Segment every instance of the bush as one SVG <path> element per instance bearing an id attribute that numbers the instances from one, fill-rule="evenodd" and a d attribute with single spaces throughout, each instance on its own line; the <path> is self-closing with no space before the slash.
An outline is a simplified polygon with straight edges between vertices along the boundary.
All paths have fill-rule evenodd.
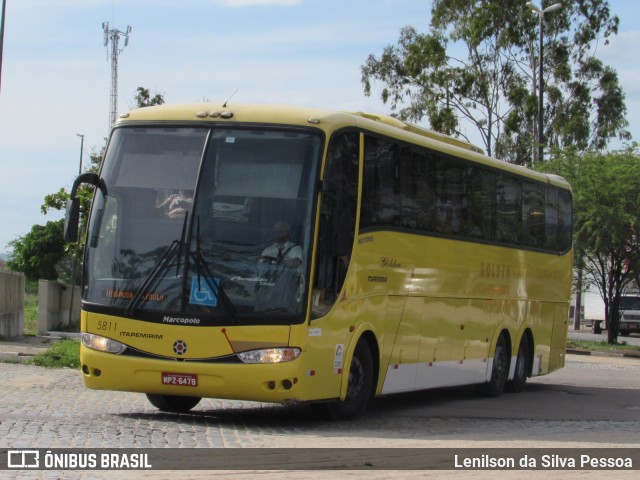
<path id="1" fill-rule="evenodd" d="M 36 355 L 25 363 L 40 366 L 51 368 L 62 368 L 66 367 L 76 369 L 80 369 L 80 341 L 72 339 L 62 339 L 53 344 L 50 349 L 40 354 Z"/>

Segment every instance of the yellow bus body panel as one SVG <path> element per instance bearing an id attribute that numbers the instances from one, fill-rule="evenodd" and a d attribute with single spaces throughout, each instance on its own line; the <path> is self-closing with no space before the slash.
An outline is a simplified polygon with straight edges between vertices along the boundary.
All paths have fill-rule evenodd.
<path id="1" fill-rule="evenodd" d="M 360 235 L 342 300 L 334 310 L 345 308 L 351 298 L 358 305 L 376 301 L 380 307 L 370 310 L 366 318 L 381 341 L 380 378 L 387 377 L 378 383 L 378 393 L 392 392 L 487 381 L 490 375 L 490 365 L 496 343 L 502 330 L 509 333 L 513 367 L 523 332 L 528 329 L 534 338 L 533 375 L 545 374 L 564 365 L 571 267 L 571 254 L 555 255 L 427 236 L 379 231 Z M 385 309 L 380 298 L 388 297 Z"/>
<path id="2" fill-rule="evenodd" d="M 89 388 L 163 394 L 250 400 L 269 402 L 300 401 L 322 398 L 338 398 L 343 366 L 334 367 L 335 345 L 325 342 L 334 335 L 316 336 L 307 325 L 273 326 L 192 327 L 152 324 L 124 318 L 82 312 L 82 331 L 118 340 L 130 347 L 144 352 L 144 356 L 120 355 L 96 351 L 81 345 L 81 361 L 85 385 Z M 224 359 L 236 352 L 265 348 L 290 346 L 303 348 L 299 358 L 289 362 L 273 364 L 246 364 Z M 162 373 L 197 375 L 198 386 L 175 386 L 162 384 Z M 174 343 L 179 341 L 187 346 L 184 354 L 178 357 L 173 350 Z"/>
<path id="3" fill-rule="evenodd" d="M 151 323 L 82 311 L 82 331 L 111 338 L 144 352 L 146 356 L 113 355 L 81 347 L 84 382 L 88 388 L 273 402 L 345 399 L 350 361 L 358 341 L 365 335 L 374 351 L 378 373 L 376 395 L 488 381 L 494 350 L 501 332 L 508 332 L 512 371 L 521 339 L 527 330 L 533 339 L 532 376 L 546 374 L 564 365 L 572 265 L 571 251 L 560 255 L 421 234 L 374 230 L 356 235 L 348 273 L 336 303 L 326 315 L 299 325 L 280 325 L 200 327 Z M 308 126 L 322 130 L 328 135 L 341 128 L 353 127 L 430 148 L 512 174 L 567 188 L 566 181 L 485 157 L 470 148 L 459 148 L 407 129 L 360 115 L 315 109 L 243 105 L 230 107 L 234 117 L 224 121 Z M 209 103 L 180 106 L 161 106 L 135 110 L 121 117 L 119 125 L 134 125 L 138 122 L 216 122 L 224 108 Z M 287 363 L 251 365 L 224 360 L 237 351 L 284 346 L 301 348 L 300 357 Z M 197 387 L 162 385 L 162 373 L 198 375 Z M 173 347 L 180 340 L 188 347 L 178 361 Z M 315 292 L 309 291 L 310 302 Z"/>

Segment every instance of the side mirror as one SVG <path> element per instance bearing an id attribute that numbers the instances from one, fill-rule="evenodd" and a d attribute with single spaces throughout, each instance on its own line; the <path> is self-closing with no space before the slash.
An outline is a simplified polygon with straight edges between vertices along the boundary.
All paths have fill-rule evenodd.
<path id="1" fill-rule="evenodd" d="M 67 200 L 64 225 L 64 242 L 76 242 L 78 238 L 78 232 L 80 208 L 80 199 L 76 197 Z"/>
<path id="2" fill-rule="evenodd" d="M 70 197 L 67 201 L 66 206 L 64 229 L 64 238 L 65 242 L 76 242 L 78 238 L 78 234 L 80 211 L 80 199 L 76 195 L 80 184 L 87 183 L 98 187 L 99 188 L 104 189 L 104 193 L 106 194 L 106 189 L 97 174 L 88 172 L 78 176 L 74 182 L 71 190 Z"/>

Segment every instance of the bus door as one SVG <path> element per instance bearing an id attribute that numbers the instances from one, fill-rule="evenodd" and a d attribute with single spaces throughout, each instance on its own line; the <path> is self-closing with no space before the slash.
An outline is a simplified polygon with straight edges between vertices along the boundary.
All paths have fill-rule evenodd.
<path id="1" fill-rule="evenodd" d="M 353 246 L 356 224 L 359 165 L 359 134 L 355 132 L 342 132 L 334 135 L 330 142 L 323 184 L 322 202 L 319 213 L 319 227 L 315 277 L 311 311 L 313 319 L 322 317 L 330 310 L 339 297 L 346 278 Z"/>

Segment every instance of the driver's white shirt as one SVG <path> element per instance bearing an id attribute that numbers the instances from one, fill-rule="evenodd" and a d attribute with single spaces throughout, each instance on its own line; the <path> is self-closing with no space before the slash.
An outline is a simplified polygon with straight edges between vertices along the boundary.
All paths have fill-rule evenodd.
<path id="1" fill-rule="evenodd" d="M 262 253 L 262 257 L 267 257 L 278 258 L 280 254 L 284 255 L 283 259 L 287 260 L 292 259 L 298 259 L 302 262 L 302 250 L 300 246 L 295 244 L 290 241 L 288 241 L 282 245 L 275 243 L 265 248 Z"/>

